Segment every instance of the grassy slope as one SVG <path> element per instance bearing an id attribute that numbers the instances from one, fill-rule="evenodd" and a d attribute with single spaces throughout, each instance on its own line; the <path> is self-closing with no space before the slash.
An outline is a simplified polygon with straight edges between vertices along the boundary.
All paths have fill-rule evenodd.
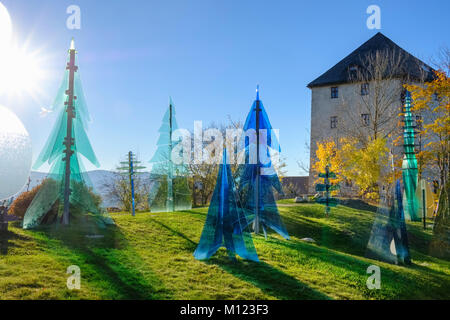
<path id="1" fill-rule="evenodd" d="M 3 253 L 0 257 L 0 299 L 28 298 L 38 299 L 236 299 L 403 299 L 450 298 L 450 262 L 427 256 L 427 249 L 431 234 L 421 230 L 420 224 L 409 224 L 408 228 L 412 250 L 413 266 L 407 267 L 397 266 L 363 258 L 373 219 L 373 212 L 339 206 L 333 210 L 330 218 L 324 218 L 323 206 L 307 204 L 294 205 L 286 203 L 280 210 L 292 239 L 287 241 L 272 233 L 266 242 L 262 236 L 253 237 L 261 263 L 255 263 L 242 260 L 230 261 L 224 248 L 209 261 L 196 261 L 192 255 L 200 236 L 207 210 L 203 208 L 177 213 L 139 214 L 135 217 L 125 214 L 113 215 L 118 226 L 107 232 L 102 239 L 86 238 L 84 234 L 94 234 L 102 231 L 79 229 L 49 229 L 37 231 L 22 230 L 17 222 L 10 224 L 10 233 L 1 239 Z M 66 267 L 74 264 L 81 267 L 81 290 L 70 291 L 66 287 Z M 366 268 L 374 263 L 381 267 L 381 290 L 368 290 L 366 286 Z M 301 241 L 304 236 L 317 240 L 317 245 Z"/>

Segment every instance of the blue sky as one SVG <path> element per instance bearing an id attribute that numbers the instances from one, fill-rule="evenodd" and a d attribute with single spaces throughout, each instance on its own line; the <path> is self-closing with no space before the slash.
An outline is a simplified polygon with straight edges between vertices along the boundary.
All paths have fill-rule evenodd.
<path id="1" fill-rule="evenodd" d="M 93 121 L 88 132 L 92 144 L 103 169 L 112 169 L 130 149 L 137 152 L 144 162 L 149 160 L 156 148 L 157 132 L 171 94 L 177 109 L 177 119 L 180 127 L 192 129 L 195 120 L 202 120 L 205 125 L 213 122 L 226 123 L 229 115 L 233 120 L 244 120 L 255 97 L 255 85 L 260 84 L 262 100 L 274 128 L 279 128 L 282 154 L 287 160 L 289 176 L 303 174 L 297 164 L 298 159 L 306 162 L 309 156 L 304 144 L 309 140 L 310 110 L 310 90 L 305 86 L 376 33 L 380 31 L 406 50 L 427 62 L 442 46 L 449 46 L 450 23 L 448 19 L 450 1 L 380 1 L 376 0 L 332 1 L 314 1 L 192 0 L 188 1 L 86 0 L 0 0 L 8 10 L 12 19 L 15 39 L 39 50 L 42 60 L 41 67 L 48 75 L 39 85 L 44 94 L 33 98 L 25 94 L 15 99 L 0 96 L 0 103 L 11 109 L 21 118 L 32 138 L 35 159 L 45 142 L 55 119 L 54 115 L 39 117 L 40 107 L 47 107 L 52 103 L 64 71 L 66 55 L 71 37 L 75 37 L 78 53 L 78 63 L 89 108 Z M 366 9 L 371 3 L 381 7 L 381 30 L 369 30 L 366 26 Z M 66 29 L 67 8 L 71 3 L 81 7 L 81 30 Z"/>

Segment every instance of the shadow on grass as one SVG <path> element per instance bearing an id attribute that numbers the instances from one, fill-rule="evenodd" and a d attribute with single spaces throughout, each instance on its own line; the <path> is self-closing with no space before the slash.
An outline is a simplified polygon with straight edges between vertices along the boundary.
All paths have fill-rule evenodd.
<path id="1" fill-rule="evenodd" d="M 170 232 L 174 235 L 180 237 L 185 240 L 189 243 L 189 245 L 187 249 L 190 249 L 190 247 L 193 251 L 197 247 L 197 243 L 192 240 L 184 234 L 159 221 L 155 219 L 156 220 L 152 220 L 152 222 L 159 225 L 164 228 Z"/>
<path id="2" fill-rule="evenodd" d="M 382 269 L 382 282 L 383 290 L 371 290 L 367 289 L 365 282 L 368 276 L 366 268 L 373 264 L 378 265 L 378 261 L 362 257 L 354 257 L 338 252 L 331 251 L 327 248 L 295 241 L 283 241 L 273 240 L 274 245 L 286 247 L 290 249 L 304 252 L 310 259 L 314 259 L 324 263 L 330 264 L 339 269 L 329 271 L 341 274 L 340 268 L 346 272 L 354 273 L 361 276 L 352 279 L 352 286 L 358 286 L 364 296 L 368 298 L 385 299 L 423 299 L 422 292 L 432 292 L 433 296 L 425 297 L 428 299 L 448 299 L 448 294 L 447 289 L 450 282 L 448 275 L 439 271 L 415 264 L 408 266 L 396 266 L 392 265 L 392 268 L 387 268 L 388 263 L 380 261 L 386 265 L 380 265 Z M 414 271 L 421 272 L 421 281 L 418 282 L 417 276 Z M 439 289 L 431 290 L 427 290 L 431 285 Z"/>
<path id="3" fill-rule="evenodd" d="M 17 240 L 22 241 L 26 241 L 31 240 L 28 238 L 23 236 L 9 230 L 8 231 L 4 231 L 0 232 L 0 255 L 7 255 L 10 248 L 14 248 L 18 247 L 14 242 Z"/>
<path id="4" fill-rule="evenodd" d="M 227 256 L 222 256 L 214 256 L 210 259 L 203 262 L 207 264 L 214 264 L 234 276 L 251 283 L 266 293 L 280 299 L 330 299 L 329 297 L 313 289 L 291 276 L 275 268 L 264 262 L 259 263 L 242 260 L 232 260 Z M 198 244 L 181 232 L 172 228 L 161 222 L 156 220 L 151 221 L 170 231 L 174 235 L 182 238 L 190 244 L 184 249 L 192 251 L 193 253 Z"/>
<path id="5" fill-rule="evenodd" d="M 340 202 L 344 205 L 353 209 L 374 212 L 374 213 L 377 212 L 378 207 L 367 203 L 359 199 L 344 199 Z"/>
<path id="6" fill-rule="evenodd" d="M 143 264 L 139 256 L 128 244 L 123 234 L 117 226 L 109 226 L 105 229 L 95 228 L 90 221 L 85 225 L 72 225 L 68 227 L 58 226 L 47 226 L 36 229 L 40 234 L 42 241 L 46 242 L 56 256 L 65 256 L 72 263 L 80 266 L 83 279 L 91 285 L 100 289 L 101 298 L 114 299 L 170 299 L 170 294 L 161 281 L 153 274 L 146 272 L 146 276 L 137 270 L 138 266 Z"/>
<path id="7" fill-rule="evenodd" d="M 275 268 L 264 262 L 255 262 L 239 260 L 232 260 L 227 257 L 224 256 L 220 257 L 214 257 L 204 263 L 216 265 L 227 272 L 240 279 L 250 283 L 261 289 L 266 294 L 276 297 L 277 299 L 290 300 L 311 299 L 315 300 L 330 299 L 328 296 L 316 290 L 301 282 L 297 279 Z"/>
<path id="8" fill-rule="evenodd" d="M 344 252 L 356 255 L 364 255 L 370 235 L 370 229 L 369 225 L 362 227 L 367 230 L 360 230 L 360 232 L 355 232 L 349 229 L 347 232 L 323 223 L 311 220 L 300 216 L 295 219 L 287 216 L 283 216 L 283 220 L 287 228 L 289 234 L 298 238 L 304 238 L 308 237 L 313 239 L 320 245 L 327 248 Z"/>

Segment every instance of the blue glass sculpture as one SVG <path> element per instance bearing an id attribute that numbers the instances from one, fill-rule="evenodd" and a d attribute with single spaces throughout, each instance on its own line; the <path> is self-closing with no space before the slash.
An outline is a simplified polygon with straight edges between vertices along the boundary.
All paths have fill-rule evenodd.
<path id="1" fill-rule="evenodd" d="M 245 156 L 245 163 L 240 165 L 238 169 L 237 178 L 238 189 L 240 194 L 243 207 L 245 208 L 247 219 L 249 223 L 253 223 L 253 230 L 258 234 L 261 226 L 265 236 L 267 236 L 267 228 L 271 228 L 287 240 L 289 236 L 279 214 L 274 195 L 274 189 L 283 195 L 281 183 L 273 166 L 270 153 L 270 149 L 281 152 L 278 140 L 275 134 L 261 100 L 259 98 L 259 92 L 257 88 L 257 96 L 248 115 L 243 129 L 244 135 L 240 143 L 241 149 Z"/>
<path id="2" fill-rule="evenodd" d="M 411 262 L 403 206 L 402 192 L 399 179 L 395 186 L 395 192 L 389 197 L 389 192 L 384 196 L 380 197 L 382 202 L 378 210 L 373 226 L 367 248 L 367 257 L 395 264 L 410 264 Z"/>
<path id="3" fill-rule="evenodd" d="M 259 262 L 259 260 L 250 233 L 243 230 L 248 226 L 245 215 L 239 203 L 233 178 L 230 166 L 227 164 L 226 151 L 223 152 L 223 164 L 220 165 L 216 184 L 201 237 L 197 248 L 194 253 L 194 257 L 199 260 L 207 259 L 211 257 L 220 247 L 225 246 L 228 251 L 230 257 L 234 259 L 236 254 L 246 259 Z"/>

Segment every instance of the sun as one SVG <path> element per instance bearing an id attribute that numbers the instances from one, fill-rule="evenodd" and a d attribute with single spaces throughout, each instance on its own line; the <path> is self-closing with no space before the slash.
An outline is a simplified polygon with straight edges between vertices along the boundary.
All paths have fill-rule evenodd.
<path id="1" fill-rule="evenodd" d="M 27 93 L 33 96 L 39 93 L 39 83 L 43 80 L 44 74 L 40 67 L 40 62 L 38 58 L 38 51 L 31 52 L 26 46 L 20 47 L 12 43 L 12 23 L 8 12 L 4 6 L 0 2 L 0 91 L 0 95 L 17 96 Z"/>
<path id="2" fill-rule="evenodd" d="M 0 95 L 3 94 L 10 96 L 16 96 L 25 92 L 31 95 L 36 94 L 39 90 L 39 83 L 43 76 L 42 71 L 39 66 L 39 61 L 33 53 L 27 53 L 25 48 L 10 47 L 2 53 L 0 53 Z"/>

